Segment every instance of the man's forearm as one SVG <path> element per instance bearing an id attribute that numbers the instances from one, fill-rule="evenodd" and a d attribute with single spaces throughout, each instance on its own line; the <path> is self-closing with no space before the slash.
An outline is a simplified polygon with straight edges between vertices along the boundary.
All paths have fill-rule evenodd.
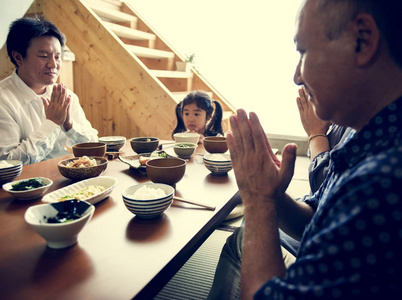
<path id="1" fill-rule="evenodd" d="M 245 225 L 243 241 L 242 275 L 242 299 L 251 299 L 257 290 L 267 281 L 276 276 L 284 276 L 286 269 L 282 256 L 278 228 L 277 215 L 274 201 L 271 202 L 266 199 L 252 199 L 253 204 L 245 203 Z"/>

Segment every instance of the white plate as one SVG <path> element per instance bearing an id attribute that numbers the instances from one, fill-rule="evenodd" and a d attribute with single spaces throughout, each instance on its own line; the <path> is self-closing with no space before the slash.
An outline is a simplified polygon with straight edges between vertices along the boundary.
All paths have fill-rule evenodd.
<path id="1" fill-rule="evenodd" d="M 117 183 L 117 179 L 115 177 L 105 176 L 100 176 L 81 181 L 70 185 L 52 192 L 46 195 L 42 198 L 42 202 L 52 203 L 59 202 L 58 199 L 64 196 L 73 194 L 82 190 L 88 186 L 93 185 L 97 185 L 104 186 L 105 190 L 101 193 L 92 197 L 86 199 L 84 200 L 92 204 L 95 204 L 108 197 Z"/>

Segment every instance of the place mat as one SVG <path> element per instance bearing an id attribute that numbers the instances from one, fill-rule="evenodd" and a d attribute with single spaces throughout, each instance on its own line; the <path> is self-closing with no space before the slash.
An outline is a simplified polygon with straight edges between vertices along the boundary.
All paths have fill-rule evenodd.
<path id="1" fill-rule="evenodd" d="M 157 300 L 170 300 L 174 299 L 187 300 L 199 300 L 206 299 L 212 285 L 215 272 L 222 248 L 227 238 L 233 233 L 227 231 L 215 230 L 211 235 L 190 258 L 169 282 L 165 286 L 154 299 Z"/>

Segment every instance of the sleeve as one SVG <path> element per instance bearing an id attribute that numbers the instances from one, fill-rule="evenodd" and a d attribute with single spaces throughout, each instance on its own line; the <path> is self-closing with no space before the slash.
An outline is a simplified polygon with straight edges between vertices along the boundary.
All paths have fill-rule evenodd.
<path id="1" fill-rule="evenodd" d="M 317 155 L 311 162 L 308 168 L 309 181 L 310 185 L 311 193 L 314 194 L 319 188 L 325 179 L 328 173 L 329 169 L 330 157 L 330 153 L 328 150 Z"/>
<path id="2" fill-rule="evenodd" d="M 50 120 L 46 120 L 37 128 L 33 128 L 33 129 L 26 139 L 21 140 L 21 132 L 25 129 L 20 127 L 15 120 L 14 114 L 18 114 L 20 112 L 7 109 L 3 105 L 0 109 L 0 159 L 7 160 L 18 160 L 22 161 L 24 165 L 38 162 L 43 160 L 52 150 L 61 131 L 60 127 Z M 28 123 L 26 126 L 30 126 Z"/>
<path id="3" fill-rule="evenodd" d="M 321 207 L 303 238 L 296 262 L 290 266 L 284 278 L 276 277 L 266 283 L 256 294 L 254 299 L 382 299 L 385 295 L 394 296 L 400 294 L 400 274 L 402 243 L 401 229 L 402 221 L 402 208 L 399 188 L 402 183 L 401 177 L 386 176 L 377 174 L 372 176 L 361 176 L 351 179 L 329 198 L 325 208 Z"/>
<path id="4" fill-rule="evenodd" d="M 77 95 L 69 91 L 72 96 L 72 100 L 70 109 L 70 113 L 73 123 L 72 121 L 73 126 L 66 134 L 68 138 L 67 144 L 70 147 L 77 143 L 87 142 L 98 141 L 98 131 L 92 127 L 91 123 L 87 119 L 83 110 L 79 102 Z"/>
<path id="5" fill-rule="evenodd" d="M 330 130 L 327 136 L 329 141 L 330 146 L 330 150 L 322 152 L 312 159 L 308 169 L 309 175 L 309 181 L 312 195 L 319 189 L 319 188 L 325 179 L 329 171 L 330 157 L 330 151 L 339 144 L 346 139 L 346 138 L 352 130 L 351 128 L 344 127 L 336 125 L 333 125 Z"/>

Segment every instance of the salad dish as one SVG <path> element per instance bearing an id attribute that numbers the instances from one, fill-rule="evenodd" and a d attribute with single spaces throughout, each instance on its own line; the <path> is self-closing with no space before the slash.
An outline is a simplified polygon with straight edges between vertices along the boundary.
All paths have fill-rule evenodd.
<path id="1" fill-rule="evenodd" d="M 43 202 L 51 203 L 55 203 L 73 199 L 84 200 L 91 204 L 95 204 L 105 199 L 110 195 L 117 183 L 117 179 L 115 177 L 105 176 L 100 176 L 93 178 L 87 179 L 70 185 L 52 192 L 44 196 L 42 199 Z"/>
<path id="2" fill-rule="evenodd" d="M 15 198 L 21 200 L 32 200 L 40 197 L 47 192 L 49 188 L 54 182 L 50 179 L 42 177 L 36 177 L 34 178 L 24 179 L 7 183 L 3 185 L 3 189 Z"/>

